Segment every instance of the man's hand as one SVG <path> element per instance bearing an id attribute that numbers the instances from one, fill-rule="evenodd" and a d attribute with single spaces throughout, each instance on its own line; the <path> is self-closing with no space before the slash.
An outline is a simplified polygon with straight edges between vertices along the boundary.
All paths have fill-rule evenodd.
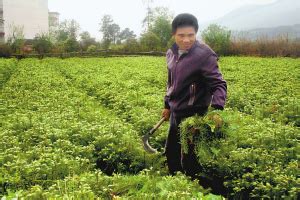
<path id="1" fill-rule="evenodd" d="M 168 121 L 170 117 L 170 110 L 168 109 L 163 109 L 162 113 L 162 117 L 165 117 L 165 121 Z"/>

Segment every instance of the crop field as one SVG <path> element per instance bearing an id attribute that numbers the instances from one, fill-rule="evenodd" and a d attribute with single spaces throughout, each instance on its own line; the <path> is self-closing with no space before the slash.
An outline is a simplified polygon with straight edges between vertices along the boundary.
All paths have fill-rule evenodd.
<path id="1" fill-rule="evenodd" d="M 299 161 L 300 119 L 300 59 L 285 58 L 222 57 L 218 63 L 228 85 L 228 97 L 225 111 L 211 111 L 204 117 L 197 116 L 186 119 L 181 126 L 181 141 L 183 149 L 187 153 L 191 140 L 195 146 L 195 152 L 203 169 L 202 175 L 223 184 L 227 193 L 218 194 L 214 189 L 204 188 L 198 180 L 194 180 L 180 173 L 174 176 L 168 175 L 165 159 L 161 154 L 149 154 L 144 151 L 140 138 L 160 119 L 166 87 L 167 69 L 164 57 L 113 57 L 115 58 L 24 59 L 19 61 L 12 59 L 0 59 L 0 198 L 9 199 L 17 197 L 27 199 L 219 199 L 227 198 L 244 199 L 250 198 L 283 199 L 296 199 L 300 197 Z M 151 138 L 151 145 L 162 153 L 168 129 L 166 121 Z M 210 117 L 216 113 L 218 118 Z"/>

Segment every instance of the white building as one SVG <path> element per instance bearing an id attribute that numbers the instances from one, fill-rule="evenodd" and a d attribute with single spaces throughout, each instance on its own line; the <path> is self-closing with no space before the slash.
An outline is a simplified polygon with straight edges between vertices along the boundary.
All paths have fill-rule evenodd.
<path id="1" fill-rule="evenodd" d="M 61 15 L 57 12 L 49 12 L 49 27 L 51 30 L 51 28 L 53 29 L 57 29 L 59 25 L 59 15 Z"/>
<path id="2" fill-rule="evenodd" d="M 27 39 L 33 39 L 36 34 L 48 32 L 49 28 L 48 5 L 48 0 L 0 0 L 0 41 L 6 40 L 12 33 L 13 27 L 17 27 L 23 29 L 24 37 Z"/>

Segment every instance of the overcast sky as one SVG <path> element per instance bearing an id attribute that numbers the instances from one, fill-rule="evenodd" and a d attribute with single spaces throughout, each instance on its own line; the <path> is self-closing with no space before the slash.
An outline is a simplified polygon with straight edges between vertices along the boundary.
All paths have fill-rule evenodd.
<path id="1" fill-rule="evenodd" d="M 113 18 L 114 22 L 118 24 L 123 29 L 127 27 L 134 31 L 138 36 L 142 31 L 142 21 L 146 15 L 146 0 L 48 0 L 49 11 L 55 11 L 60 13 L 60 21 L 67 19 L 75 19 L 81 25 L 81 31 L 89 31 L 93 37 L 100 38 L 99 27 L 100 29 L 99 23 L 103 15 L 110 14 Z M 199 23 L 201 23 L 215 19 L 223 16 L 234 9 L 249 4 L 269 4 L 277 0 L 153 0 L 150 7 L 163 6 L 168 7 L 175 15 L 180 13 L 187 12 L 195 15 L 198 19 Z"/>

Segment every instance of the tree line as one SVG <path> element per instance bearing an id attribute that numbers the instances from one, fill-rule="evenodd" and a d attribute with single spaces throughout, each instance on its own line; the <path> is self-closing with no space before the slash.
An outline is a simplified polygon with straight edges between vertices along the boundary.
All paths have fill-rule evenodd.
<path id="1" fill-rule="evenodd" d="M 0 56 L 2 56 L 13 54 L 35 53 L 42 54 L 51 53 L 86 52 L 95 52 L 100 49 L 108 49 L 129 52 L 152 51 L 164 51 L 168 48 L 168 44 L 172 43 L 171 22 L 173 16 L 167 8 L 162 7 L 150 8 L 150 10 L 142 23 L 144 30 L 142 34 L 138 37 L 134 32 L 128 28 L 122 30 L 118 24 L 114 22 L 112 15 L 104 15 L 100 21 L 99 26 L 99 32 L 102 36 L 101 41 L 96 41 L 96 39 L 92 37 L 88 31 L 79 32 L 81 29 L 79 23 L 73 19 L 71 20 L 65 20 L 60 23 L 58 27 L 52 28 L 46 33 L 39 33 L 31 40 L 25 39 L 23 29 L 23 27 L 15 26 L 11 28 L 8 38 L 5 44 L 0 44 Z"/>
<path id="2" fill-rule="evenodd" d="M 113 19 L 112 15 L 104 15 L 100 21 L 99 26 L 99 32 L 102 36 L 101 41 L 97 41 L 92 37 L 88 31 L 79 32 L 81 29 L 79 23 L 74 20 L 65 20 L 60 23 L 58 27 L 51 28 L 48 33 L 38 33 L 33 40 L 25 40 L 22 27 L 12 27 L 8 38 L 5 44 L 0 45 L 0 57 L 8 57 L 12 54 L 22 54 L 35 53 L 43 55 L 49 53 L 57 54 L 59 53 L 82 52 L 94 53 L 100 50 L 109 50 L 121 52 L 147 52 L 152 51 L 165 52 L 174 42 L 172 35 L 171 23 L 174 16 L 168 8 L 164 7 L 158 7 L 152 8 L 148 7 L 147 13 L 142 23 L 143 31 L 139 38 L 133 31 L 128 28 L 122 29 Z M 300 39 L 290 40 L 283 36 L 273 39 L 263 37 L 259 38 L 254 41 L 241 37 L 237 38 L 232 35 L 231 31 L 226 28 L 216 24 L 212 24 L 198 34 L 198 38 L 210 46 L 218 55 L 240 55 L 263 56 L 285 56 L 300 57 Z"/>

